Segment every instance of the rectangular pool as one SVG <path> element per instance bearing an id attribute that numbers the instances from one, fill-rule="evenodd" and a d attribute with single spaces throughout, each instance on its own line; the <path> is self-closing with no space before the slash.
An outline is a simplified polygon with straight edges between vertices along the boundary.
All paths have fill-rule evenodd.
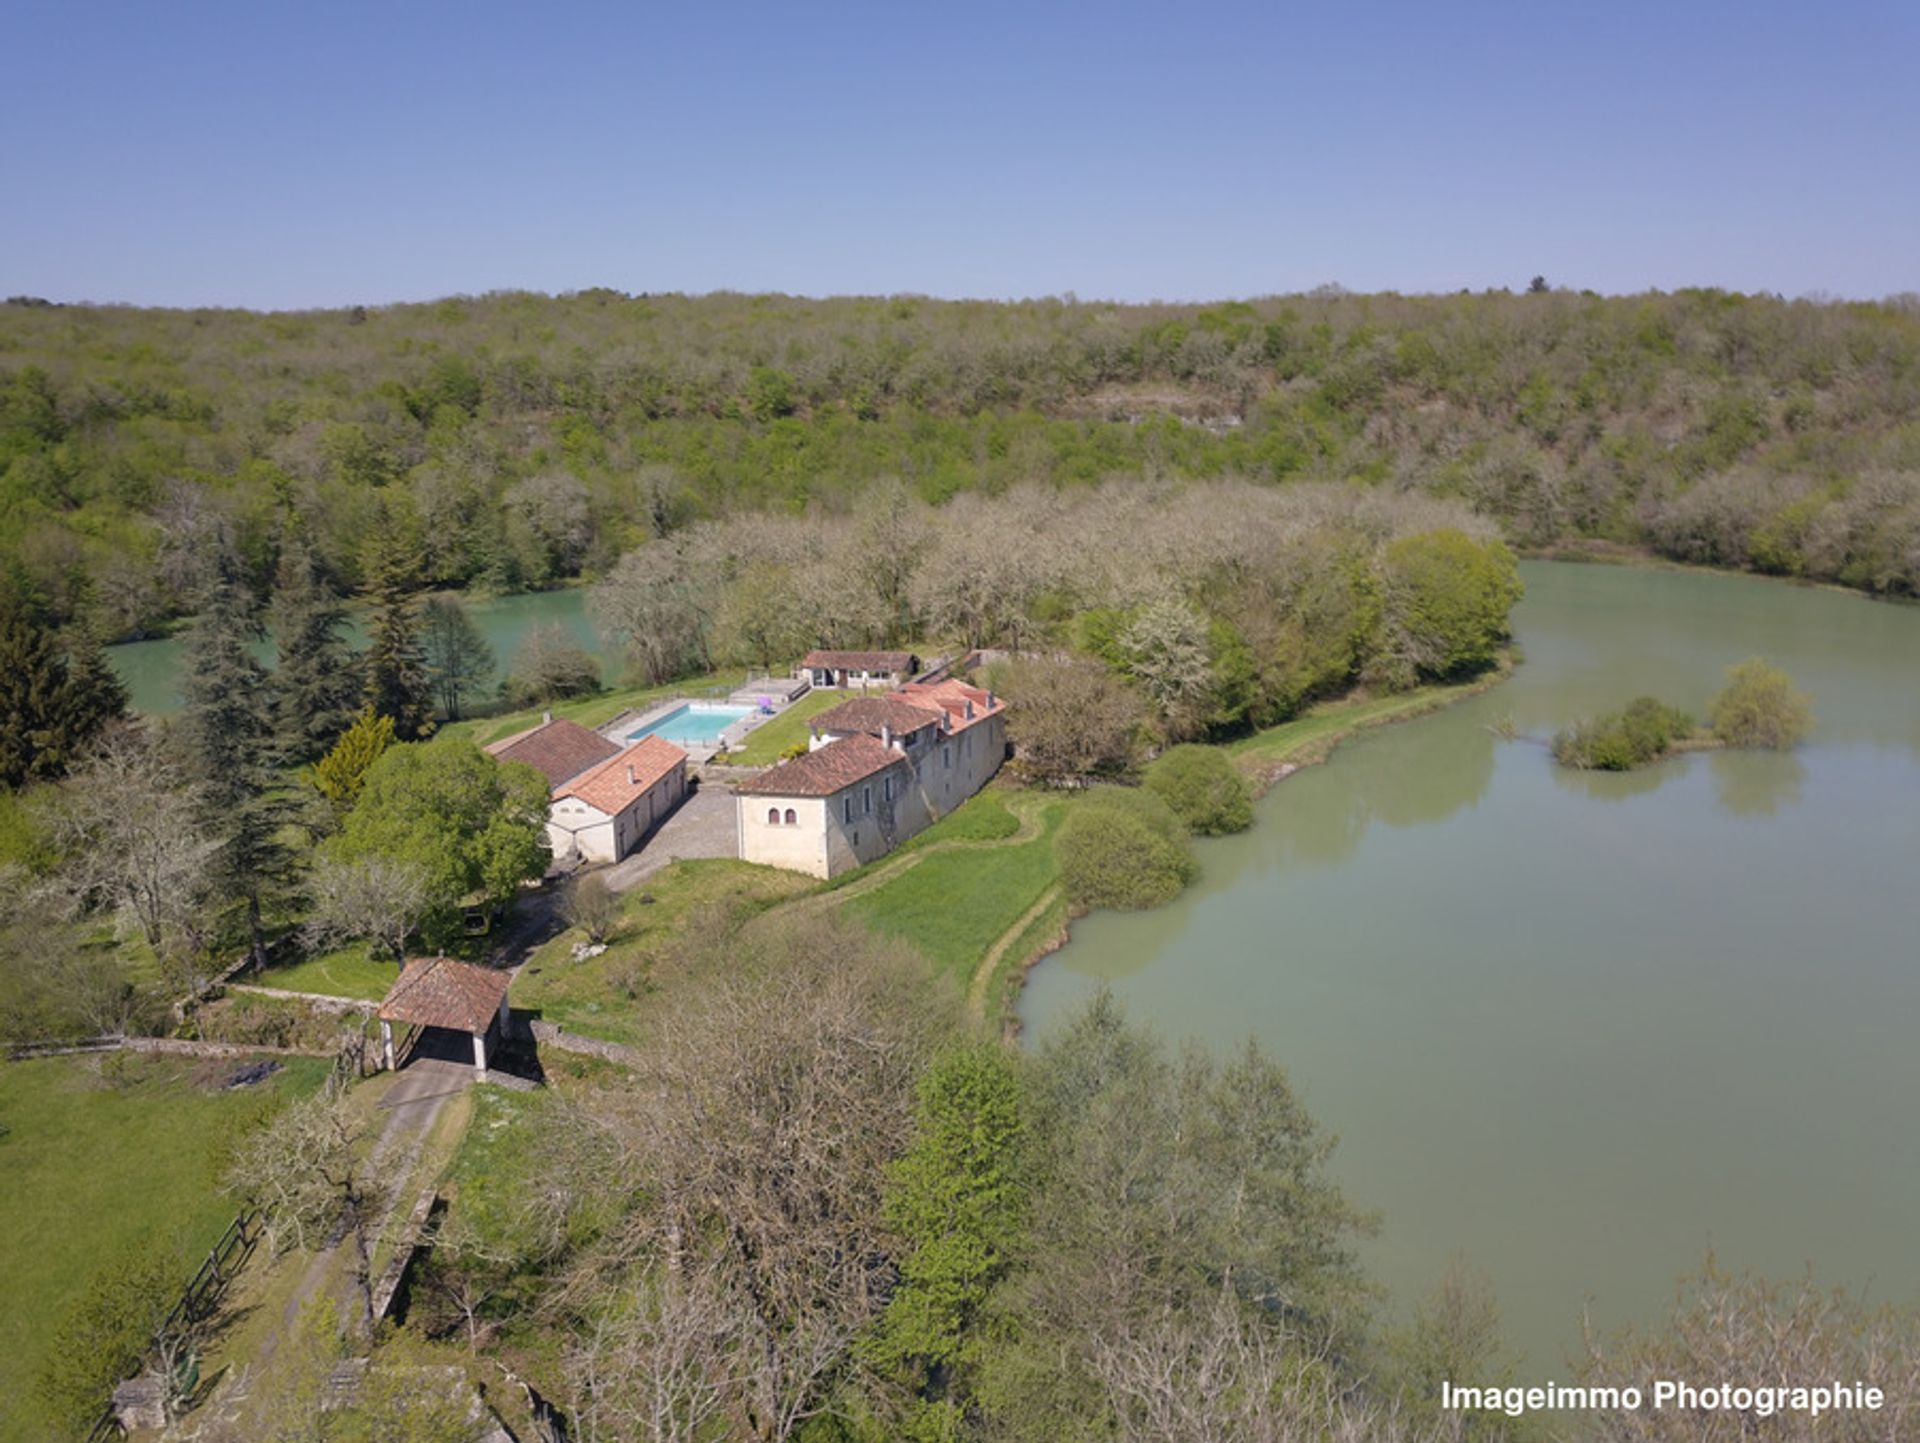
<path id="1" fill-rule="evenodd" d="M 650 734 L 680 744 L 715 745 L 725 727 L 757 711 L 753 706 L 721 703 L 692 702 L 684 704 L 665 715 L 629 733 L 626 740 L 632 742 Z"/>

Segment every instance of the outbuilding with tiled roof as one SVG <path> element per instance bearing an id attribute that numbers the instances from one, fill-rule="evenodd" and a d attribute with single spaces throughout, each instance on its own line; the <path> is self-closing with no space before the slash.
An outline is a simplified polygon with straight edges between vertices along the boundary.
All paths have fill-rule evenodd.
<path id="1" fill-rule="evenodd" d="M 553 788 L 548 824 L 549 845 L 557 858 L 575 854 L 588 861 L 617 862 L 632 852 L 686 796 L 688 752 L 675 744 L 651 733 Z"/>
<path id="2" fill-rule="evenodd" d="M 620 745 L 602 735 L 567 719 L 554 719 L 549 712 L 540 724 L 491 744 L 485 749 L 498 760 L 520 762 L 533 766 L 545 776 L 550 787 L 556 787 L 619 753 Z"/>
<path id="3" fill-rule="evenodd" d="M 794 672 L 819 688 L 891 688 L 909 680 L 918 669 L 919 657 L 907 650 L 845 650 L 817 649 L 806 653 Z"/>
<path id="4" fill-rule="evenodd" d="M 407 958 L 400 975 L 378 1008 L 385 1063 L 390 1070 L 396 1065 L 392 1028 L 393 1023 L 465 1033 L 472 1037 L 475 1069 L 484 1076 L 487 1068 L 486 1038 L 497 1025 L 503 1030 L 507 1021 L 510 974 L 503 970 L 476 966 L 442 956 Z"/>

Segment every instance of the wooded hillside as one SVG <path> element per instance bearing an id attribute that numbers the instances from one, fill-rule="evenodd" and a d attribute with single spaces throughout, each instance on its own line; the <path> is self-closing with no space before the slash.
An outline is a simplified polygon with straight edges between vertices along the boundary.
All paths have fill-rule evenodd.
<path id="1" fill-rule="evenodd" d="M 148 632 L 186 609 L 192 578 L 182 563 L 214 520 L 225 522 L 264 591 L 287 511 L 303 517 L 323 566 L 357 586 L 368 536 L 395 525 L 417 537 L 433 583 L 515 590 L 606 571 L 625 550 L 703 518 L 761 509 L 842 511 L 878 479 L 897 478 L 930 502 L 1027 483 L 1071 486 L 1119 476 L 1353 479 L 1467 500 L 1528 546 L 1580 535 L 1652 546 L 1678 559 L 1827 578 L 1881 592 L 1920 592 L 1920 299 L 1835 305 L 1702 291 L 1607 299 L 1568 292 L 1417 297 L 1320 294 L 1201 306 L 762 296 L 636 296 L 601 289 L 558 297 L 511 293 L 375 309 L 269 314 L 12 303 L 0 308 L 0 550 L 58 621 L 87 617 L 110 639 Z"/>

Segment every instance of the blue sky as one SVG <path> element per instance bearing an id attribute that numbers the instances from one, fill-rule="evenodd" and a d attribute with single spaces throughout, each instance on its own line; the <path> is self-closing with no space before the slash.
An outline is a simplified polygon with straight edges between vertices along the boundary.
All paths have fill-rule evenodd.
<path id="1" fill-rule="evenodd" d="M 795 5 L 207 3 L 16 3 L 0 24 L 8 57 L 0 90 L 0 291 L 61 299 L 293 307 L 382 302 L 497 289 L 752 290 L 1189 299 L 1274 293 L 1334 281 L 1359 290 L 1522 286 L 1531 275 L 1610 292 L 1694 285 L 1874 297 L 1920 286 L 1920 4 L 1903 3 L 1480 3 Z"/>

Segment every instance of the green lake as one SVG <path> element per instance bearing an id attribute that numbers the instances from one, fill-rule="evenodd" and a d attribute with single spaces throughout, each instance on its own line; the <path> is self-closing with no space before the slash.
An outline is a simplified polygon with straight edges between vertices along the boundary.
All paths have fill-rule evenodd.
<path id="1" fill-rule="evenodd" d="M 1334 1168 L 1356 1202 L 1384 1216 L 1365 1260 L 1398 1304 L 1432 1288 L 1456 1254 L 1493 1281 L 1510 1338 L 1542 1378 L 1577 1347 L 1583 1305 L 1601 1326 L 1661 1317 L 1677 1279 L 1715 1250 L 1722 1265 L 1863 1287 L 1882 1301 L 1920 1301 L 1920 609 L 1745 577 L 1530 562 L 1515 628 L 1526 660 L 1510 682 L 1447 711 L 1365 735 L 1272 789 L 1250 834 L 1200 844 L 1201 881 L 1164 910 L 1083 918 L 1068 946 L 1034 970 L 1021 1005 L 1029 1038 L 1042 1038 L 1101 982 L 1162 1033 L 1228 1044 L 1256 1034 L 1285 1065 L 1319 1121 L 1342 1136 Z M 1815 734 L 1795 754 L 1698 753 L 1631 776 L 1568 773 L 1553 767 L 1543 740 L 1564 723 L 1649 693 L 1701 713 L 1727 665 L 1758 652 L 1783 665 L 1815 700 Z M 1510 716 L 1523 738 L 1499 741 L 1495 724 Z"/>
<path id="2" fill-rule="evenodd" d="M 603 682 L 612 685 L 620 681 L 622 661 L 618 649 L 605 645 L 586 616 L 586 590 L 574 589 L 493 597 L 460 597 L 469 615 L 493 648 L 498 668 L 504 671 L 524 634 L 538 626 L 557 623 L 565 627 L 601 664 Z M 184 643 L 176 637 L 111 646 L 107 652 L 115 668 L 128 685 L 134 709 L 158 715 L 179 709 L 178 675 Z M 365 635 L 357 624 L 350 624 L 346 632 L 355 648 L 365 645 Z M 257 649 L 263 660 L 272 660 L 272 646 L 263 641 Z"/>

